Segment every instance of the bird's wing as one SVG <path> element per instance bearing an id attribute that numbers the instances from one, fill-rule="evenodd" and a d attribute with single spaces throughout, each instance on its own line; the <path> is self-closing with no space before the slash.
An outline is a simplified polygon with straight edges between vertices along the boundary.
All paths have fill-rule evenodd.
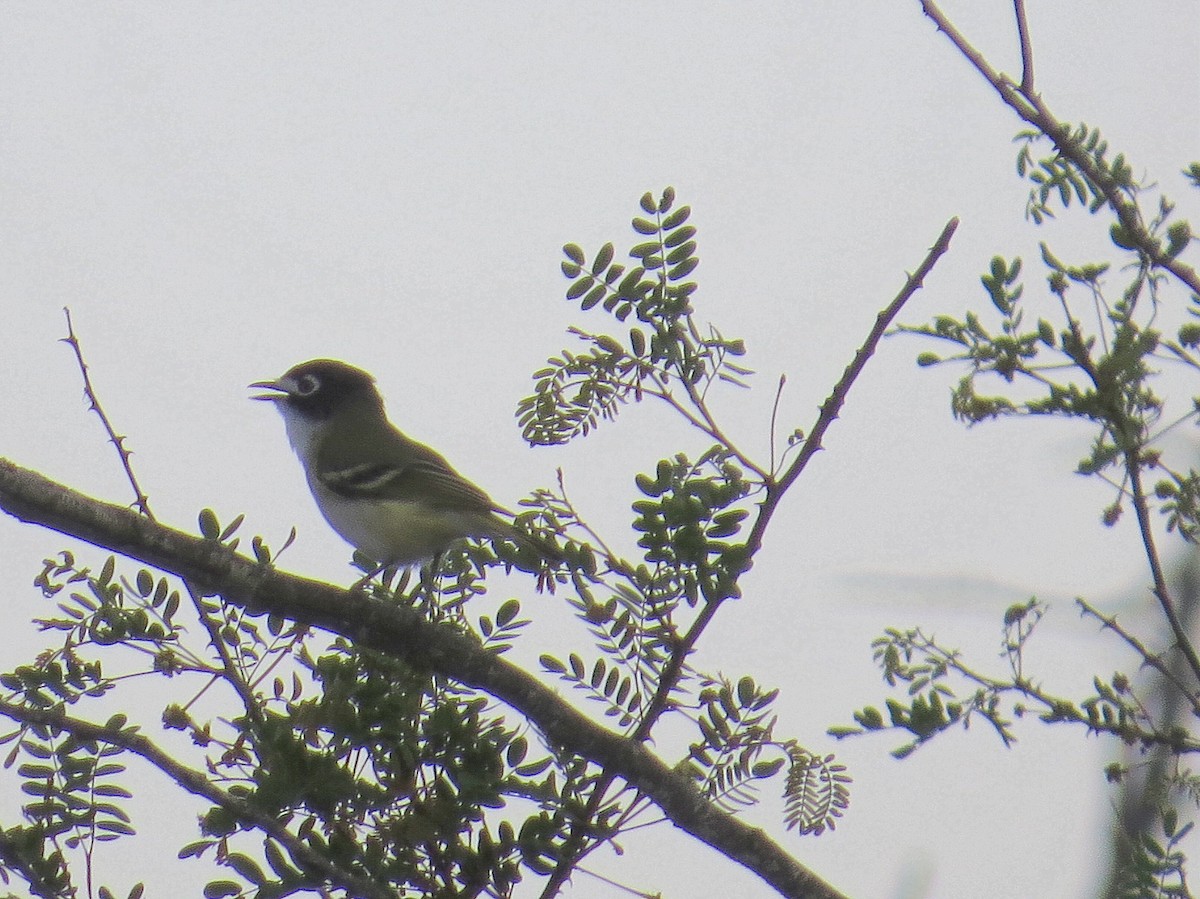
<path id="1" fill-rule="evenodd" d="M 327 489 L 347 498 L 371 498 L 421 503 L 435 509 L 488 512 L 498 508 L 487 494 L 457 473 L 439 453 L 387 426 L 385 431 L 377 432 L 371 442 L 371 452 L 334 432 L 324 441 L 318 455 L 321 482 Z M 342 467 L 330 470 L 324 462 L 331 453 L 343 461 Z"/>

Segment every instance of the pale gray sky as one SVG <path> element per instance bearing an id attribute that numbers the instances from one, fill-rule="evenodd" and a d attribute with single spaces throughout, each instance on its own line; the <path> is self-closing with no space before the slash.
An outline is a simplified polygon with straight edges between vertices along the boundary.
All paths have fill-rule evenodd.
<path id="1" fill-rule="evenodd" d="M 509 505 L 563 466 L 571 492 L 591 519 L 622 540 L 636 471 L 704 443 L 656 410 L 637 410 L 567 450 L 526 449 L 511 416 L 533 370 L 562 346 L 577 309 L 561 298 L 560 245 L 631 241 L 628 225 L 641 192 L 674 184 L 699 230 L 698 309 L 727 335 L 746 337 L 758 389 L 715 401 L 742 443 L 763 456 L 775 379 L 788 373 L 780 425 L 805 427 L 881 309 L 953 214 L 963 221 L 952 248 L 903 317 L 911 322 L 988 303 L 977 279 L 994 253 L 1025 256 L 1031 294 L 1040 290 L 1039 239 L 1078 262 L 1101 258 L 1104 233 L 1076 213 L 1037 231 L 1022 220 L 1025 189 L 1014 173 L 1016 121 L 910 0 L 847 3 L 410 3 L 5 5 L 0 10 L 0 298 L 8 389 L 0 392 L 1 454 L 105 499 L 129 498 L 111 451 L 83 407 L 60 309 L 70 304 L 103 400 L 125 434 L 160 518 L 188 528 L 205 505 L 278 543 L 294 523 L 301 533 L 286 561 L 297 572 L 347 580 L 347 550 L 317 516 L 276 416 L 247 400 L 244 386 L 313 356 L 337 356 L 375 372 L 395 420 Z M 916 340 L 890 339 L 871 364 L 817 458 L 780 513 L 739 605 L 728 607 L 700 662 L 782 687 L 780 731 L 816 751 L 835 751 L 855 777 L 850 810 L 834 834 L 804 840 L 783 832 L 772 801 L 748 815 L 852 897 L 1090 896 L 1109 793 L 1099 770 L 1114 746 L 1029 722 L 1006 752 L 983 727 L 948 736 L 898 764 L 888 736 L 833 744 L 823 730 L 884 695 L 868 645 L 885 627 L 921 624 L 985 664 L 995 663 L 1002 609 L 1034 592 L 1054 605 L 1033 652 L 1047 686 L 1077 692 L 1128 660 L 1073 613 L 1072 595 L 1116 604 L 1135 621 L 1147 596 L 1131 527 L 1100 528 L 1107 491 L 1069 473 L 1086 448 L 1081 430 L 1048 423 L 1007 423 L 965 431 L 949 419 L 950 371 L 915 369 Z M 1091 123 L 1200 221 L 1179 170 L 1200 154 L 1200 21 L 1194 1 L 1029 0 L 1041 93 L 1060 116 Z M 665 897 L 765 896 L 765 886 L 665 826 L 626 839 L 627 857 L 595 862 L 606 875 Z M 10 667 L 42 643 L 26 620 L 46 610 L 28 582 L 63 540 L 0 518 L 9 630 L 29 638 L 0 646 L 0 666 Z M 1000 68 L 1018 64 L 1009 3 L 959 0 L 944 7 Z M 172 854 L 192 827 L 191 811 L 166 815 L 149 803 L 141 827 L 180 836 L 143 874 L 157 896 L 190 873 Z M 567 651 L 583 637 L 544 630 L 526 652 Z M 612 889 L 579 876 L 569 896 L 612 896 Z"/>

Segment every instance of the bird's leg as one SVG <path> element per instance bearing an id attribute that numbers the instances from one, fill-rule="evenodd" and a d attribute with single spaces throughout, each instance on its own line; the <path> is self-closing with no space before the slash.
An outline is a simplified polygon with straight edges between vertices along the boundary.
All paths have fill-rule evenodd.
<path id="1" fill-rule="evenodd" d="M 398 570 L 398 566 L 395 566 L 388 562 L 379 563 L 351 586 L 351 591 L 365 591 L 366 585 L 370 583 L 375 578 L 382 575 L 381 581 L 381 585 L 386 588 L 389 580 L 388 571 L 394 572 Z M 397 586 L 396 590 L 402 590 L 406 581 L 402 581 L 400 585 Z"/>
<path id="2" fill-rule="evenodd" d="M 429 607 L 433 608 L 438 570 L 443 558 L 443 553 L 437 553 L 430 559 L 428 563 L 420 567 L 420 588 Z"/>

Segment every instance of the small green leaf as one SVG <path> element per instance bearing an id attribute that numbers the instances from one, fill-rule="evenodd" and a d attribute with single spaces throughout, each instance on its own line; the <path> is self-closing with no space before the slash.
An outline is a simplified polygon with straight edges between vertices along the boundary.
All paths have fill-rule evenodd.
<path id="1" fill-rule="evenodd" d="M 116 784 L 95 784 L 92 791 L 99 796 L 114 796 L 127 799 L 132 798 L 132 793 L 128 790 Z"/>
<path id="2" fill-rule="evenodd" d="M 690 240 L 698 232 L 695 227 L 689 225 L 672 231 L 664 237 L 664 245 L 671 248 Z"/>
<path id="3" fill-rule="evenodd" d="M 1114 222 L 1110 227 L 1110 238 L 1115 245 L 1120 248 L 1130 250 L 1136 249 L 1136 243 L 1133 237 L 1120 223 Z"/>
<path id="4" fill-rule="evenodd" d="M 736 687 L 738 702 L 742 708 L 749 708 L 753 702 L 756 691 L 756 686 L 753 679 L 748 676 L 743 676 L 738 682 Z"/>
<path id="5" fill-rule="evenodd" d="M 591 269 L 592 274 L 598 276 L 601 272 L 605 270 L 612 261 L 614 256 L 614 246 L 611 242 L 607 242 L 598 252 Z"/>
<path id="6" fill-rule="evenodd" d="M 602 658 L 597 658 L 594 664 L 591 677 L 590 684 L 593 688 L 598 688 L 604 679 L 607 666 Z"/>
<path id="7" fill-rule="evenodd" d="M 299 873 L 292 865 L 276 842 L 268 839 L 264 843 L 264 852 L 266 859 L 272 870 L 277 876 L 284 880 L 296 878 Z"/>
<path id="8" fill-rule="evenodd" d="M 673 281 L 679 280 L 687 276 L 696 268 L 700 260 L 696 257 L 689 257 L 668 272 L 668 278 Z"/>
<path id="9" fill-rule="evenodd" d="M 645 495 L 649 497 L 655 497 L 660 496 L 663 491 L 655 480 L 644 473 L 640 473 L 635 476 L 635 484 L 640 491 Z"/>
<path id="10" fill-rule="evenodd" d="M 215 845 L 215 841 L 209 840 L 201 840 L 187 844 L 180 849 L 177 855 L 180 859 L 192 857 L 199 857 L 210 848 Z"/>
<path id="11" fill-rule="evenodd" d="M 201 534 L 205 539 L 214 540 L 219 536 L 220 528 L 217 517 L 211 509 L 205 508 L 199 514 L 199 527 Z"/>
<path id="12" fill-rule="evenodd" d="M 845 726 L 830 726 L 825 732 L 836 739 L 842 739 L 846 737 L 859 735 L 864 732 L 862 728 Z"/>
<path id="13" fill-rule="evenodd" d="M 695 241 L 689 241 L 675 248 L 666 256 L 666 261 L 668 265 L 674 265 L 692 256 L 696 249 L 697 245 Z"/>
<path id="14" fill-rule="evenodd" d="M 663 221 L 663 230 L 669 231 L 678 227 L 684 223 L 690 215 L 691 210 L 689 206 L 684 206 L 667 216 Z M 675 193 L 672 190 L 672 199 Z"/>
<path id="15" fill-rule="evenodd" d="M 1186 248 L 1192 237 L 1189 224 L 1185 221 L 1179 221 L 1172 224 L 1167 231 L 1167 240 L 1166 255 L 1171 258 L 1175 258 Z"/>
<path id="16" fill-rule="evenodd" d="M 516 617 L 520 611 L 520 602 L 516 599 L 509 599 L 503 603 L 497 611 L 496 616 L 496 622 L 501 627 L 507 627 Z"/>
<path id="17" fill-rule="evenodd" d="M 639 329 L 635 328 L 630 330 L 630 342 L 633 355 L 639 357 L 644 355 L 646 347 L 646 338 L 644 333 Z"/>
<path id="18" fill-rule="evenodd" d="M 1056 344 L 1056 338 L 1054 330 L 1050 322 L 1044 319 L 1039 319 L 1037 327 L 1039 340 L 1049 347 L 1053 348 Z"/>
<path id="19" fill-rule="evenodd" d="M 549 756 L 544 758 L 521 766 L 515 769 L 517 774 L 522 777 L 532 777 L 542 773 L 552 764 L 552 760 Z M 507 822 L 501 824 L 502 829 Z"/>
<path id="20" fill-rule="evenodd" d="M 591 289 L 595 283 L 594 278 L 589 275 L 585 275 L 572 283 L 568 288 L 566 292 L 566 299 L 573 300 L 577 299 Z"/>
<path id="21" fill-rule="evenodd" d="M 244 521 L 245 515 L 240 513 L 234 518 L 232 522 L 223 529 L 219 537 L 222 542 L 226 541 L 234 534 Z"/>
<path id="22" fill-rule="evenodd" d="M 226 859 L 227 863 L 241 876 L 255 885 L 260 885 L 266 880 L 265 875 L 258 863 L 253 859 L 242 853 L 230 853 Z"/>
<path id="23" fill-rule="evenodd" d="M 868 730 L 876 730 L 885 727 L 884 722 L 881 712 L 877 709 L 873 707 L 867 707 L 855 713 L 854 717 L 856 721 Z"/>
<path id="24" fill-rule="evenodd" d="M 754 778 L 763 779 L 774 776 L 782 767 L 785 763 L 785 759 L 780 758 L 774 760 L 757 762 L 751 768 L 751 773 Z"/>
<path id="25" fill-rule="evenodd" d="M 581 299 L 581 310 L 586 311 L 594 307 L 602 299 L 606 296 L 608 289 L 605 284 L 597 284 Z"/>

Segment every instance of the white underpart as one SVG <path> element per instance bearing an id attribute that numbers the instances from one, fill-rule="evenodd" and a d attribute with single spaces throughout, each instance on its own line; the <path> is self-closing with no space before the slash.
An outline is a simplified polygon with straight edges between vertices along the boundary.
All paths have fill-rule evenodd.
<path id="1" fill-rule="evenodd" d="M 289 442 L 299 457 L 306 470 L 311 470 L 315 464 L 318 446 L 317 438 L 321 425 L 298 413 L 284 402 L 276 401 L 275 406 L 283 418 Z"/>

